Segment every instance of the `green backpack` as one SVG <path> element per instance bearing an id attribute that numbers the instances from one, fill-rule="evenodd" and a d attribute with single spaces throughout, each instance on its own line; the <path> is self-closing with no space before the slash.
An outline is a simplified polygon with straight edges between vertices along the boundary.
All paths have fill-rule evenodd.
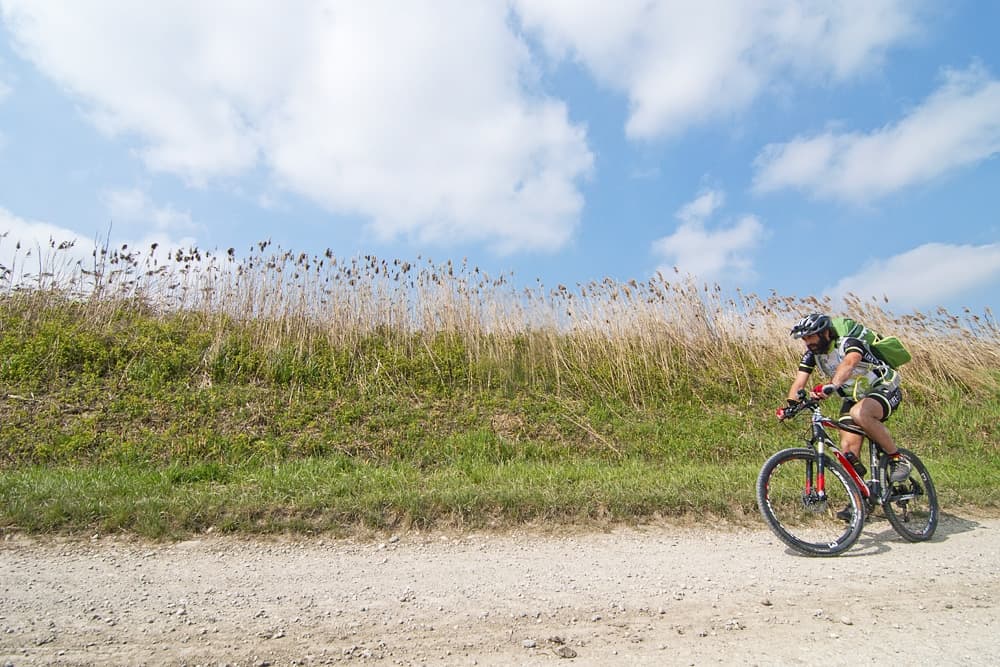
<path id="1" fill-rule="evenodd" d="M 830 323 L 840 338 L 852 337 L 861 339 L 867 344 L 873 353 L 894 369 L 910 361 L 912 357 L 899 339 L 894 336 L 882 336 L 852 319 L 845 317 L 833 317 Z"/>

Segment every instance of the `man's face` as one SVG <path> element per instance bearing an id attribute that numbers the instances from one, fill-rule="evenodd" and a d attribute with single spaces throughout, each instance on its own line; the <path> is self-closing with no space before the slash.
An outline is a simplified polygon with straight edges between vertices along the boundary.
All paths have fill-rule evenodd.
<path id="1" fill-rule="evenodd" d="M 802 338 L 809 350 L 818 354 L 825 353 L 829 346 L 829 338 L 825 335 L 825 331 L 820 333 L 807 335 Z"/>

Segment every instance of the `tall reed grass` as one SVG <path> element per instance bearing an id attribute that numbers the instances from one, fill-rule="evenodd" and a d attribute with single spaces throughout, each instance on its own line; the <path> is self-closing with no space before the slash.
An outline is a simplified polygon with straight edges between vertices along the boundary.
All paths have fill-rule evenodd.
<path id="1" fill-rule="evenodd" d="M 343 350 L 355 362 L 377 346 L 377 363 L 423 358 L 442 379 L 478 388 L 536 389 L 559 392 L 583 381 L 640 405 L 653 390 L 680 389 L 701 377 L 717 377 L 748 393 L 774 375 L 786 375 L 801 346 L 787 334 L 790 324 L 810 311 L 848 314 L 879 331 L 899 335 L 915 358 L 905 369 L 908 383 L 931 393 L 945 386 L 996 392 L 1000 365 L 1000 329 L 992 313 L 934 311 L 894 314 L 888 303 L 849 296 L 842 305 L 825 298 L 746 294 L 725 295 L 717 285 L 702 285 L 677 274 L 623 282 L 608 279 L 573 285 L 517 287 L 511 274 L 492 276 L 465 261 L 388 261 L 372 256 L 341 258 L 329 250 L 317 256 L 272 247 L 270 240 L 257 243 L 241 258 L 233 248 L 223 251 L 95 246 L 86 262 L 72 244 L 51 242 L 47 248 L 16 249 L 11 267 L 0 266 L 0 288 L 5 313 L 21 312 L 22 327 L 59 311 L 70 312 L 76 326 L 97 330 L 132 312 L 160 321 L 184 319 L 209 342 L 200 362 L 206 369 L 216 367 L 239 346 L 252 351 L 263 365 L 306 364 L 318 351 Z M 462 366 L 461 379 L 455 372 L 456 354 Z"/>
<path id="2" fill-rule="evenodd" d="M 0 268 L 0 530 L 129 530 L 152 536 L 206 530 L 335 530 L 342 525 L 490 525 L 512 521 L 701 513 L 754 517 L 753 477 L 767 454 L 794 443 L 803 423 L 781 429 L 771 412 L 781 402 L 802 350 L 787 331 L 806 312 L 844 313 L 902 339 L 915 357 L 904 369 L 907 409 L 893 417 L 893 433 L 931 464 L 944 502 L 997 507 L 1000 330 L 991 313 L 896 313 L 883 301 L 726 293 L 677 275 L 524 288 L 509 274 L 493 276 L 465 261 L 402 260 L 293 253 L 263 241 L 246 252 L 101 246 L 83 255 L 72 243 L 13 249 L 11 265 Z"/>

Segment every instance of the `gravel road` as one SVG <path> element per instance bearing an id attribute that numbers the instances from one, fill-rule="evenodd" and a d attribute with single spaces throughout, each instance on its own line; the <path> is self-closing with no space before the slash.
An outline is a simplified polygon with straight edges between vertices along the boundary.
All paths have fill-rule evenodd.
<path id="1" fill-rule="evenodd" d="M 370 539 L 284 538 L 257 540 L 210 536 L 177 543 L 154 543 L 118 537 L 78 539 L 8 536 L 0 545 L 0 665 L 276 665 L 362 664 L 411 665 L 591 665 L 1000 664 L 1000 517 L 947 513 L 931 543 L 905 544 L 877 516 L 852 551 L 833 559 L 813 559 L 793 554 L 764 528 L 690 527 L 665 524 L 586 531 L 529 530 L 499 533 L 407 533 Z"/>

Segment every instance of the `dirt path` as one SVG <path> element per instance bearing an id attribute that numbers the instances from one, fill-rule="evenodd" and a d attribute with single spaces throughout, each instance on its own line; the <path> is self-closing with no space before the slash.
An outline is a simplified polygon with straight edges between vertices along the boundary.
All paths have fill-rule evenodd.
<path id="1" fill-rule="evenodd" d="M 536 532 L 455 535 L 408 533 L 378 541 L 302 539 L 254 541 L 212 537 L 167 545 L 112 538 L 69 540 L 9 538 L 0 545 L 0 665 L 272 665 L 357 664 L 513 665 L 894 664 L 1000 664 L 1000 518 L 946 515 L 933 542 L 912 545 L 898 540 L 885 520 L 873 523 L 850 553 L 834 559 L 811 559 L 792 554 L 766 530 L 688 528 L 664 525 L 561 536 Z"/>

